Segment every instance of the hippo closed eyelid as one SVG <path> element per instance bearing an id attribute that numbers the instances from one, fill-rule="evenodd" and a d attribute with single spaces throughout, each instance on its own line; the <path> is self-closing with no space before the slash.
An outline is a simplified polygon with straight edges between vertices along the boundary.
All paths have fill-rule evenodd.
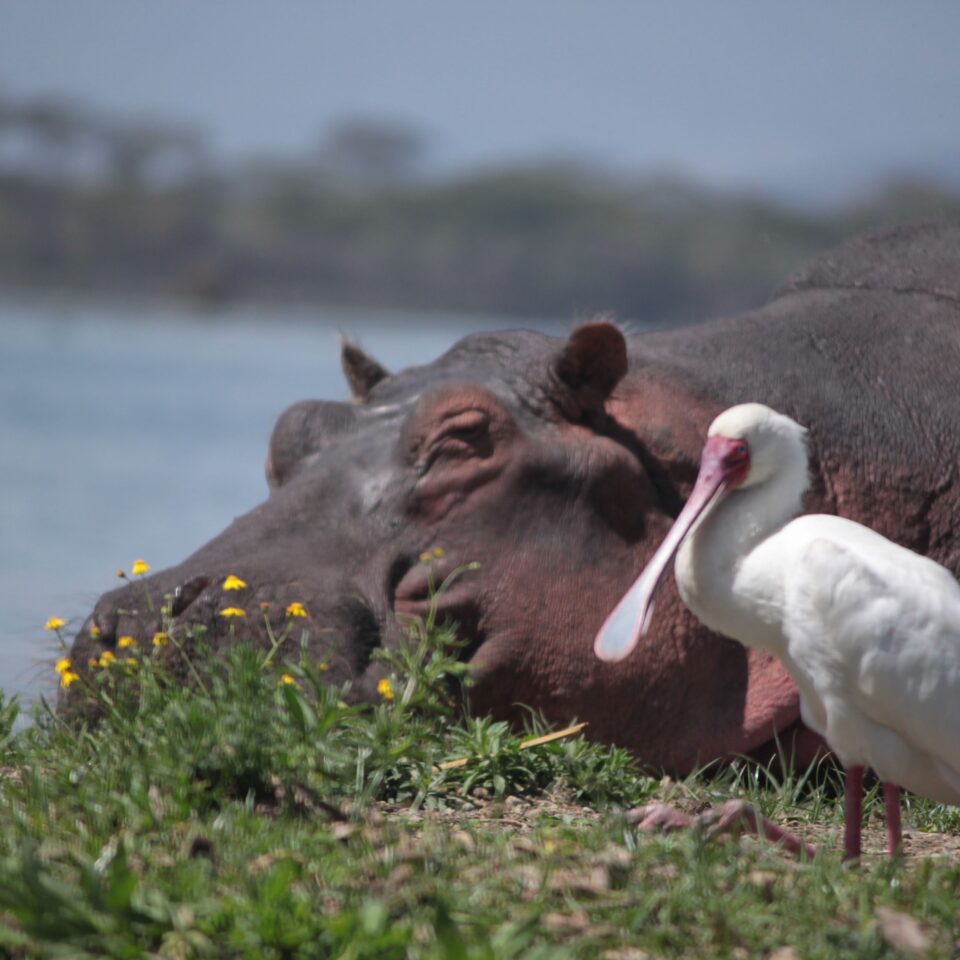
<path id="1" fill-rule="evenodd" d="M 493 452 L 493 444 L 490 434 L 490 418 L 482 411 L 463 411 L 445 419 L 441 425 L 415 446 L 413 452 L 418 477 L 424 477 L 437 461 L 450 457 L 462 460 L 474 457 L 486 458 Z"/>
<path id="2" fill-rule="evenodd" d="M 408 450 L 415 458 L 421 457 L 434 445 L 453 433 L 474 431 L 487 432 L 501 423 L 509 423 L 511 418 L 501 401 L 487 389 L 471 383 L 454 383 L 445 385 L 422 394 L 404 426 L 404 442 Z"/>
<path id="3" fill-rule="evenodd" d="M 450 437 L 456 436 L 467 437 L 477 437 L 490 431 L 491 419 L 488 411 L 474 408 L 453 413 L 446 417 L 438 428 L 427 440 L 425 446 L 430 447 Z"/>

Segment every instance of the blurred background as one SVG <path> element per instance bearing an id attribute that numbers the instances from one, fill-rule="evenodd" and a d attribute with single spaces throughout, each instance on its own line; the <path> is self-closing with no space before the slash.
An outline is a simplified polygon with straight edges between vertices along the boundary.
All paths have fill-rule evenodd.
<path id="1" fill-rule="evenodd" d="M 805 258 L 863 230 L 919 219 L 960 220 L 960 6 L 947 2 L 856 4 L 609 0 L 464 3 L 438 0 L 198 4 L 184 0 L 5 0 L 0 27 L 0 687 L 29 699 L 52 690 L 55 639 L 42 625 L 54 613 L 77 624 L 120 569 L 142 556 L 157 569 L 178 561 L 266 495 L 262 466 L 271 424 L 285 406 L 303 397 L 345 398 L 335 333 L 343 330 L 391 368 L 430 361 L 468 331 L 521 325 L 559 333 L 594 311 L 610 312 L 633 330 L 693 322 L 759 305 Z"/>

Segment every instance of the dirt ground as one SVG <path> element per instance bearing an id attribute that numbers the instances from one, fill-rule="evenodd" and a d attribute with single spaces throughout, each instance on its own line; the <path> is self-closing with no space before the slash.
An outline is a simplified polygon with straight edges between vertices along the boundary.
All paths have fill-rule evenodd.
<path id="1" fill-rule="evenodd" d="M 407 808 L 385 804 L 379 807 L 383 815 L 392 818 L 401 818 L 411 823 L 429 822 L 462 825 L 465 821 L 523 835 L 530 832 L 545 819 L 564 819 L 575 822 L 597 822 L 610 815 L 576 803 L 564 788 L 558 787 L 546 796 L 528 800 L 511 796 L 501 801 L 481 797 L 472 799 L 476 806 L 440 811 L 411 811 Z M 903 833 L 903 853 L 908 864 L 930 858 L 946 858 L 960 862 L 960 835 L 917 831 L 905 823 Z M 821 852 L 839 854 L 842 844 L 842 825 L 837 823 L 823 824 L 787 820 L 777 821 L 779 825 L 792 831 L 799 838 L 814 845 Z M 863 861 L 868 864 L 884 858 L 886 841 L 884 824 L 881 818 L 872 817 L 862 826 Z M 671 797 L 671 802 L 685 813 L 695 815 L 704 812 L 703 803 Z"/>

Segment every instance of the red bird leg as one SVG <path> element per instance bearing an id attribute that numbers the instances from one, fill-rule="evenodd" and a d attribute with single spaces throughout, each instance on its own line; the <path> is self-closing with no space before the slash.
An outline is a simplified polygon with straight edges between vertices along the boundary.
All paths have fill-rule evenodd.
<path id="1" fill-rule="evenodd" d="M 862 791 L 864 766 L 855 766 L 846 770 L 845 785 L 845 819 L 844 842 L 844 861 L 860 859 L 861 849 Z"/>
<path id="2" fill-rule="evenodd" d="M 893 856 L 899 851 L 902 841 L 900 798 L 900 788 L 894 784 L 884 781 L 883 788 L 886 816 L 887 851 L 889 855 Z"/>

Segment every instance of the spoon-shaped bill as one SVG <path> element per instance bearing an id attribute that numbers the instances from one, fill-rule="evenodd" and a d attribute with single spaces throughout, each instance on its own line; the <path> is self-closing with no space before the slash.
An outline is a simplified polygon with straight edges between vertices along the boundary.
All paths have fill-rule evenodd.
<path id="1" fill-rule="evenodd" d="M 606 619 L 596 637 L 594 645 L 595 654 L 603 661 L 616 662 L 628 656 L 649 628 L 652 617 L 654 597 L 675 554 L 685 539 L 722 498 L 729 487 L 732 471 L 725 454 L 730 441 L 721 437 L 710 437 L 701 456 L 701 466 L 693 491 L 664 540 L 637 579 Z M 741 471 L 739 463 L 736 470 Z"/>

